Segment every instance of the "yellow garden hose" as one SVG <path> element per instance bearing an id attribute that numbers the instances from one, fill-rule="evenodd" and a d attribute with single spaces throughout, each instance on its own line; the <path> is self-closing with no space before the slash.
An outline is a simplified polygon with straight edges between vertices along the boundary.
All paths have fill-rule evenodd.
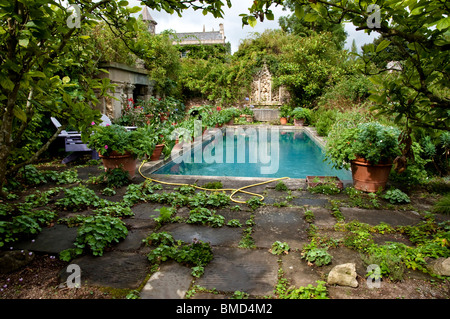
<path id="1" fill-rule="evenodd" d="M 140 166 L 138 170 L 140 174 L 144 179 L 149 180 L 153 182 L 166 185 L 177 186 L 188 186 L 193 187 L 200 190 L 217 192 L 218 191 L 230 191 L 232 192 L 229 197 L 232 202 L 238 203 L 245 204 L 245 201 L 240 201 L 233 199 L 234 195 L 239 192 L 259 197 L 262 202 L 264 200 L 264 196 L 252 192 L 244 191 L 244 189 L 270 183 L 276 181 L 287 179 L 290 177 L 284 177 L 270 180 L 242 187 L 238 189 L 211 189 L 200 187 L 196 185 L 179 183 L 175 183 L 159 181 L 143 175 L 141 171 L 142 166 L 146 163 L 145 159 Z"/>

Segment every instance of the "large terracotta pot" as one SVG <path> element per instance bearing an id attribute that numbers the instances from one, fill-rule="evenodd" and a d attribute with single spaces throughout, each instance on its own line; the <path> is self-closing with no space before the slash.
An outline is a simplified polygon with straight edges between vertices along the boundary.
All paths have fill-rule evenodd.
<path id="1" fill-rule="evenodd" d="M 159 144 L 157 145 L 156 145 L 154 150 L 150 158 L 151 161 L 154 161 L 159 160 L 160 157 L 163 149 L 164 149 L 165 144 Z"/>
<path id="2" fill-rule="evenodd" d="M 377 192 L 380 188 L 384 189 L 388 180 L 390 172 L 392 167 L 392 163 L 376 164 L 372 164 L 362 158 L 358 158 L 355 160 L 351 161 L 351 167 L 354 187 L 355 189 L 367 192 Z"/>
<path id="3" fill-rule="evenodd" d="M 287 124 L 287 118 L 283 117 L 281 117 L 280 120 L 280 124 L 283 125 Z"/>
<path id="4" fill-rule="evenodd" d="M 137 160 L 133 157 L 131 153 L 120 154 L 114 151 L 109 156 L 98 155 L 102 160 L 105 170 L 119 168 L 123 169 L 124 171 L 128 171 L 130 179 L 131 178 L 135 177 L 136 167 Z"/>
<path id="5" fill-rule="evenodd" d="M 297 126 L 303 126 L 305 121 L 305 119 L 294 119 L 294 125 Z"/>

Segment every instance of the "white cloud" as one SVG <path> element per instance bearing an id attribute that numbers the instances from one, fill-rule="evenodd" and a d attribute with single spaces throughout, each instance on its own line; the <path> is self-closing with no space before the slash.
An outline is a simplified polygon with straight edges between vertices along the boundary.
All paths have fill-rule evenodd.
<path id="1" fill-rule="evenodd" d="M 242 26 L 242 20 L 238 14 L 247 13 L 249 8 L 252 4 L 253 0 L 232 0 L 232 8 L 224 7 L 224 19 L 216 19 L 210 14 L 204 16 L 201 11 L 196 11 L 189 9 L 183 12 L 181 19 L 176 13 L 171 15 L 164 11 L 148 10 L 158 24 L 156 27 L 157 34 L 165 30 L 171 29 L 179 33 L 188 32 L 201 32 L 205 26 L 206 31 L 219 30 L 219 24 L 223 23 L 226 37 L 226 41 L 231 43 L 232 52 L 236 52 L 241 40 L 247 38 L 254 32 L 262 33 L 267 29 L 275 29 L 279 28 L 278 19 L 282 16 L 290 15 L 290 11 L 283 11 L 282 6 L 272 7 L 275 18 L 273 21 L 266 20 L 263 22 L 258 21 L 257 25 L 253 28 L 249 26 Z M 372 42 L 378 33 L 373 33 L 369 36 L 362 31 L 356 31 L 354 26 L 348 23 L 345 26 L 348 36 L 346 44 L 346 48 L 350 48 L 354 38 L 359 49 L 362 45 L 366 43 Z M 137 5 L 142 7 L 139 0 L 132 0 L 130 5 Z"/>

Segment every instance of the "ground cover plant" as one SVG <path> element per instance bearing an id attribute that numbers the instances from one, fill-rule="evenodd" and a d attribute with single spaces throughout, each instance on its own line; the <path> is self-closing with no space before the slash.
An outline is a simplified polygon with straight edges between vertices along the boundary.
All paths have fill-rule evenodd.
<path id="1" fill-rule="evenodd" d="M 194 239 L 192 243 L 185 243 L 181 241 L 176 241 L 170 234 L 163 232 L 159 233 L 153 233 L 143 240 L 148 246 L 157 246 L 146 256 L 151 264 L 163 262 L 169 259 L 172 259 L 180 263 L 188 265 L 192 268 L 192 275 L 195 277 L 200 277 L 204 271 L 204 267 L 212 260 L 213 256 L 209 242 L 208 244 L 196 239 Z"/>

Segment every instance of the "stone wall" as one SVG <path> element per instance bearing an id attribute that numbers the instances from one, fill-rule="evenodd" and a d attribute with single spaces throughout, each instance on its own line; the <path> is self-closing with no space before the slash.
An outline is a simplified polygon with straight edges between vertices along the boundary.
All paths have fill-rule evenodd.
<path id="1" fill-rule="evenodd" d="M 123 107 L 127 105 L 129 99 L 138 100 L 136 99 L 146 100 L 152 96 L 154 85 L 148 78 L 148 71 L 144 69 L 139 69 L 116 63 L 109 63 L 101 66 L 101 68 L 106 69 L 109 73 L 104 73 L 99 77 L 103 78 L 108 77 L 111 81 L 111 83 L 116 85 L 114 92 L 109 92 L 109 94 L 115 98 L 102 98 L 97 106 L 100 111 L 111 119 L 116 119 L 121 116 Z"/>
<path id="2" fill-rule="evenodd" d="M 251 85 L 251 89 L 250 104 L 257 106 L 280 106 L 288 102 L 290 97 L 286 89 L 282 86 L 276 89 L 273 88 L 272 76 L 266 64 L 262 69 L 254 75 L 253 81 Z"/>

